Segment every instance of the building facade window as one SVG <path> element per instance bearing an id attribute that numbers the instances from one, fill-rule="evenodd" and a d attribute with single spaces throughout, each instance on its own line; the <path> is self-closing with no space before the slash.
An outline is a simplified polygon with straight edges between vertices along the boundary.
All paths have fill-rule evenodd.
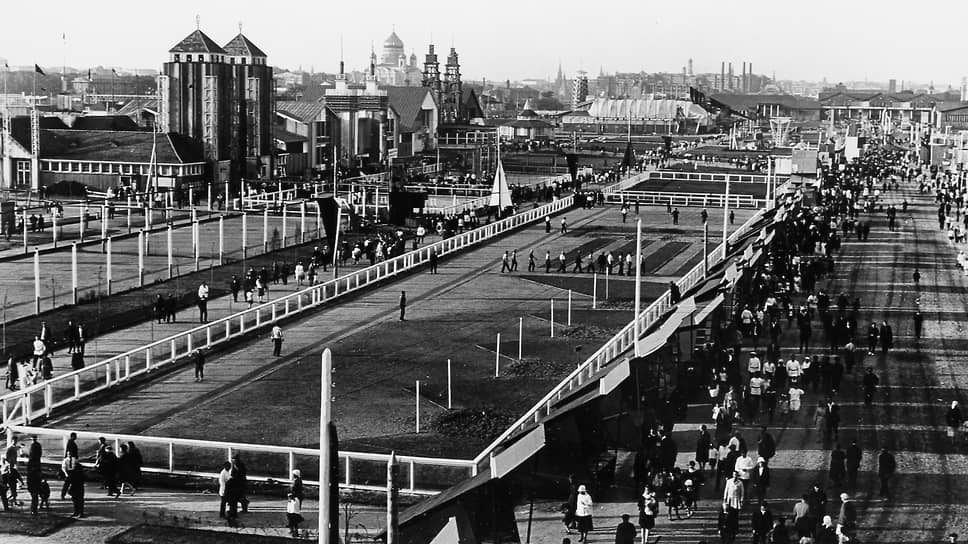
<path id="1" fill-rule="evenodd" d="M 192 55 L 188 54 L 186 57 L 187 62 L 192 62 Z"/>
<path id="2" fill-rule="evenodd" d="M 31 184 L 31 166 L 30 161 L 18 161 L 16 165 L 16 183 L 19 185 L 27 185 Z"/>

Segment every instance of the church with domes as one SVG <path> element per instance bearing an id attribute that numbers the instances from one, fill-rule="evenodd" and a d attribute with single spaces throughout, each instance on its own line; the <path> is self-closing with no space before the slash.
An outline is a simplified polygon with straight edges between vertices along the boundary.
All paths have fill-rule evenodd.
<path id="1" fill-rule="evenodd" d="M 377 80 L 381 85 L 394 86 L 420 86 L 422 81 L 422 71 L 417 65 L 417 57 L 412 51 L 409 57 L 405 53 L 404 43 L 393 30 L 383 43 L 381 54 L 378 58 L 375 50 L 371 52 L 371 64 L 375 66 L 375 73 Z"/>

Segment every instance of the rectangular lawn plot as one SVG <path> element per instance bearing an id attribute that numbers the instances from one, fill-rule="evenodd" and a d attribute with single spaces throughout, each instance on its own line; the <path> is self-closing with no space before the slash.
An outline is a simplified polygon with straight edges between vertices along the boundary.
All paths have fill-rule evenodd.
<path id="1" fill-rule="evenodd" d="M 644 258 L 643 265 L 643 273 L 648 274 L 653 274 L 663 266 L 674 258 L 691 245 L 689 242 L 669 242 L 659 247 Z"/>
<path id="2" fill-rule="evenodd" d="M 566 262 L 569 266 L 573 265 L 576 255 L 580 254 L 583 258 L 583 262 L 589 253 L 596 252 L 601 249 L 614 242 L 614 239 L 608 238 L 596 238 L 582 244 L 576 248 L 566 251 Z M 552 251 L 552 257 L 554 261 L 557 257 Z"/>

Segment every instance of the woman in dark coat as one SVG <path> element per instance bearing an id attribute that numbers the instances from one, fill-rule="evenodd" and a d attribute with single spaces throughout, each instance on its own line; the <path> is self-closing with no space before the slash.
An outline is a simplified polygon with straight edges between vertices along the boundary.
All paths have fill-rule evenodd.
<path id="1" fill-rule="evenodd" d="M 841 486 L 846 475 L 846 468 L 845 464 L 846 460 L 846 453 L 841 449 L 839 444 L 836 444 L 831 452 L 830 460 L 829 477 L 832 482 L 835 486 Z"/>
<path id="2" fill-rule="evenodd" d="M 68 490 L 73 504 L 73 512 L 72 517 L 76 517 L 80 518 L 84 517 L 85 489 L 85 485 L 86 477 L 82 465 L 78 462 L 75 467 L 71 472 L 70 479 L 70 486 Z"/>
<path id="3" fill-rule="evenodd" d="M 704 470 L 709 460 L 709 451 L 712 446 L 712 442 L 711 437 L 705 425 L 701 425 L 699 434 L 696 445 L 695 460 L 700 470 Z"/>

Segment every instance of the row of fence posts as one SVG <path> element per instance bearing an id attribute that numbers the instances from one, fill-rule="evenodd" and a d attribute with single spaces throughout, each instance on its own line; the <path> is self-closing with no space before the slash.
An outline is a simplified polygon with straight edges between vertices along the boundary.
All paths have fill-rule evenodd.
<path id="1" fill-rule="evenodd" d="M 114 237 L 107 235 L 107 214 L 106 205 L 102 211 L 101 250 L 105 255 L 106 279 L 106 293 L 109 297 L 112 293 L 113 275 L 113 256 L 112 249 Z M 145 286 L 145 256 L 150 254 L 151 233 L 150 218 L 145 227 L 137 231 L 138 288 Z M 71 282 L 72 304 L 78 303 L 80 289 L 78 279 L 78 244 L 84 242 L 83 217 L 79 240 L 71 242 Z M 195 272 L 200 271 L 200 222 L 198 218 L 196 208 L 191 208 L 191 228 L 192 254 Z M 41 256 L 39 247 L 35 247 L 33 252 L 34 270 L 34 312 L 38 315 L 41 311 Z M 219 266 L 225 263 L 225 215 L 220 215 L 218 219 L 218 246 L 217 261 L 213 253 L 210 266 Z M 167 274 L 169 280 L 175 277 L 173 246 L 173 234 L 176 227 L 169 223 L 165 232 L 167 249 Z M 244 211 L 241 216 L 242 224 L 242 258 L 246 259 L 248 252 L 248 214 Z M 263 252 L 269 252 L 271 241 L 269 235 L 269 209 L 263 211 Z M 306 243 L 306 202 L 301 202 L 300 207 L 300 243 Z M 287 226 L 287 212 L 284 206 L 282 217 L 281 248 L 286 248 Z M 316 205 L 316 233 L 320 232 L 322 222 L 320 208 Z M 57 245 L 56 218 L 54 224 L 54 247 Z M 130 230 L 130 208 L 129 208 L 128 225 Z"/>

